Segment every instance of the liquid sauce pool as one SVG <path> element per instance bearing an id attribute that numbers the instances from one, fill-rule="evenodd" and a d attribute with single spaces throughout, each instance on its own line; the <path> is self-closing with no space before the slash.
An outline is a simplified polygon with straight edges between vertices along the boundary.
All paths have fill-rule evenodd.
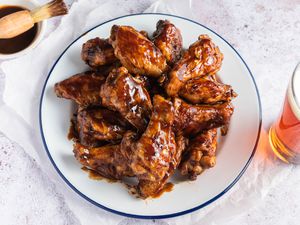
<path id="1" fill-rule="evenodd" d="M 163 193 L 167 192 L 171 192 L 173 190 L 174 184 L 169 182 L 170 183 L 166 183 L 162 189 L 157 193 L 150 197 L 155 198 L 159 198 Z"/>
<path id="2" fill-rule="evenodd" d="M 90 179 L 97 180 L 105 180 L 110 183 L 115 183 L 116 181 L 117 180 L 107 178 L 102 176 L 101 174 L 97 173 L 97 172 L 90 169 L 86 167 L 82 167 L 81 169 L 86 172 L 87 172 Z"/>
<path id="3" fill-rule="evenodd" d="M 0 54 L 10 54 L 18 52 L 26 48 L 32 43 L 36 36 L 38 30 L 38 26 L 36 23 L 31 29 L 20 35 L 14 38 L 6 39 L 0 39 Z M 4 7 L 0 7 L 0 18 L 4 17 L 4 16 L 26 9 L 19 6 L 2 6 Z"/>
<path id="4" fill-rule="evenodd" d="M 118 181 L 117 180 L 111 179 L 104 177 L 95 171 L 92 170 L 86 167 L 82 167 L 81 169 L 86 172 L 88 173 L 90 179 L 97 180 L 105 180 L 110 183 L 114 183 Z M 153 198 L 158 198 L 163 194 L 166 192 L 171 192 L 173 190 L 174 184 L 169 182 L 164 185 L 164 186 L 160 191 L 150 197 Z M 133 186 L 127 185 L 125 184 L 126 187 L 130 190 L 130 188 Z M 131 193 L 134 195 L 137 193 L 133 192 Z"/>

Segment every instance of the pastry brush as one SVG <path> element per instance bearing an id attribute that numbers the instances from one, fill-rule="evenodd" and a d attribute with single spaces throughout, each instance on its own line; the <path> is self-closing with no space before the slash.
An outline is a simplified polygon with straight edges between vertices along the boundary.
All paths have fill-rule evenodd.
<path id="1" fill-rule="evenodd" d="M 46 4 L 31 11 L 27 10 L 24 10 L 13 13 L 3 17 L 0 20 L 0 39 L 6 39 L 15 37 L 25 32 L 34 26 L 34 24 L 52 17 L 68 14 L 68 9 L 66 5 L 63 0 L 54 0 Z"/>

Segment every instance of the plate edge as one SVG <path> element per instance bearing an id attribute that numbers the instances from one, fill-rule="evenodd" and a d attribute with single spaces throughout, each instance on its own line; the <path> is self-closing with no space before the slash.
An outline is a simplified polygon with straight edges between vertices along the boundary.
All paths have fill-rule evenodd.
<path id="1" fill-rule="evenodd" d="M 217 200 L 232 188 L 238 181 L 244 173 L 252 160 L 256 150 L 260 137 L 262 122 L 262 109 L 260 95 L 253 75 L 248 66 L 244 60 L 231 44 L 217 33 L 211 29 L 197 22 L 187 18 L 175 15 L 163 13 L 139 13 L 133 14 L 125 15 L 108 20 L 100 24 L 93 27 L 81 35 L 69 44 L 66 48 L 57 59 L 51 68 L 48 74 L 42 89 L 40 100 L 39 109 L 39 122 L 40 132 L 43 144 L 46 152 L 51 162 L 55 169 L 63 180 L 67 183 L 69 187 L 83 198 L 94 205 L 107 211 L 120 215 L 133 218 L 144 219 L 162 219 L 180 216 L 193 212 L 202 208 Z M 190 209 L 175 213 L 170 214 L 149 216 L 147 215 L 139 215 L 126 213 L 109 208 L 98 203 L 88 197 L 82 193 L 71 184 L 58 168 L 55 163 L 48 149 L 44 136 L 42 122 L 42 104 L 46 86 L 49 78 L 53 70 L 60 59 L 70 47 L 82 37 L 91 31 L 102 25 L 112 21 L 126 17 L 137 16 L 140 15 L 157 15 L 168 16 L 182 19 L 194 23 L 207 29 L 216 35 L 228 44 L 231 48 L 238 56 L 246 67 L 249 73 L 256 91 L 259 108 L 259 123 L 256 141 L 252 152 L 247 162 L 241 171 L 235 179 L 220 193 L 211 199 L 200 205 Z"/>

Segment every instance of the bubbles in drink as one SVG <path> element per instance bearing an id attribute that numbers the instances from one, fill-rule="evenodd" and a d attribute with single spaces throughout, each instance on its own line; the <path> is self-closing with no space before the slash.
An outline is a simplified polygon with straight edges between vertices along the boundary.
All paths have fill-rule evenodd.
<path id="1" fill-rule="evenodd" d="M 282 112 L 278 119 L 275 123 L 271 128 L 269 132 L 269 137 L 271 146 L 274 152 L 281 160 L 285 162 L 300 163 L 300 106 L 298 100 L 300 97 L 300 68 L 299 64 L 296 69 L 293 76 L 288 88 L 287 93 Z"/>

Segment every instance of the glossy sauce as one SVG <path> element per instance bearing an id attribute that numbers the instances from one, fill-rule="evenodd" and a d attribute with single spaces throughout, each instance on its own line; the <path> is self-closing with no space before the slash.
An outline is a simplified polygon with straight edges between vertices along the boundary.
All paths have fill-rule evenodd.
<path id="1" fill-rule="evenodd" d="M 154 198 L 158 198 L 163 194 L 166 192 L 171 192 L 173 190 L 174 184 L 169 182 L 170 183 L 166 183 L 162 189 L 158 192 L 150 197 Z"/>
<path id="2" fill-rule="evenodd" d="M 70 122 L 69 133 L 68 131 L 68 136 L 67 136 L 69 140 L 78 140 L 78 134 L 76 130 L 75 118 L 72 118 Z"/>
<path id="3" fill-rule="evenodd" d="M 110 183 L 114 183 L 118 181 L 117 180 L 111 179 L 104 177 L 95 171 L 85 167 L 80 168 L 84 171 L 88 173 L 89 177 L 90 178 L 94 180 L 105 180 Z M 164 194 L 166 192 L 170 192 L 173 190 L 174 184 L 170 182 L 167 182 L 162 189 L 155 194 L 150 197 L 153 198 L 158 198 Z M 136 190 L 134 187 L 134 186 L 124 183 L 125 187 L 128 188 L 129 192 L 133 195 L 137 197 L 138 197 Z M 119 182 L 123 183 L 122 181 Z"/>
<path id="4" fill-rule="evenodd" d="M 36 23 L 31 29 L 22 34 L 16 37 L 8 39 L 0 39 L 0 54 L 10 54 L 18 52 L 28 47 L 34 40 L 38 31 L 38 26 Z M 0 7 L 0 18 L 13 13 L 26 9 L 19 6 L 2 6 L 4 7 Z"/>
<path id="5" fill-rule="evenodd" d="M 108 177 L 105 177 L 95 171 L 90 169 L 86 167 L 82 167 L 81 169 L 86 172 L 88 172 L 89 178 L 93 179 L 94 180 L 106 180 L 107 182 L 112 183 L 116 182 L 116 180 L 107 178 Z"/>

